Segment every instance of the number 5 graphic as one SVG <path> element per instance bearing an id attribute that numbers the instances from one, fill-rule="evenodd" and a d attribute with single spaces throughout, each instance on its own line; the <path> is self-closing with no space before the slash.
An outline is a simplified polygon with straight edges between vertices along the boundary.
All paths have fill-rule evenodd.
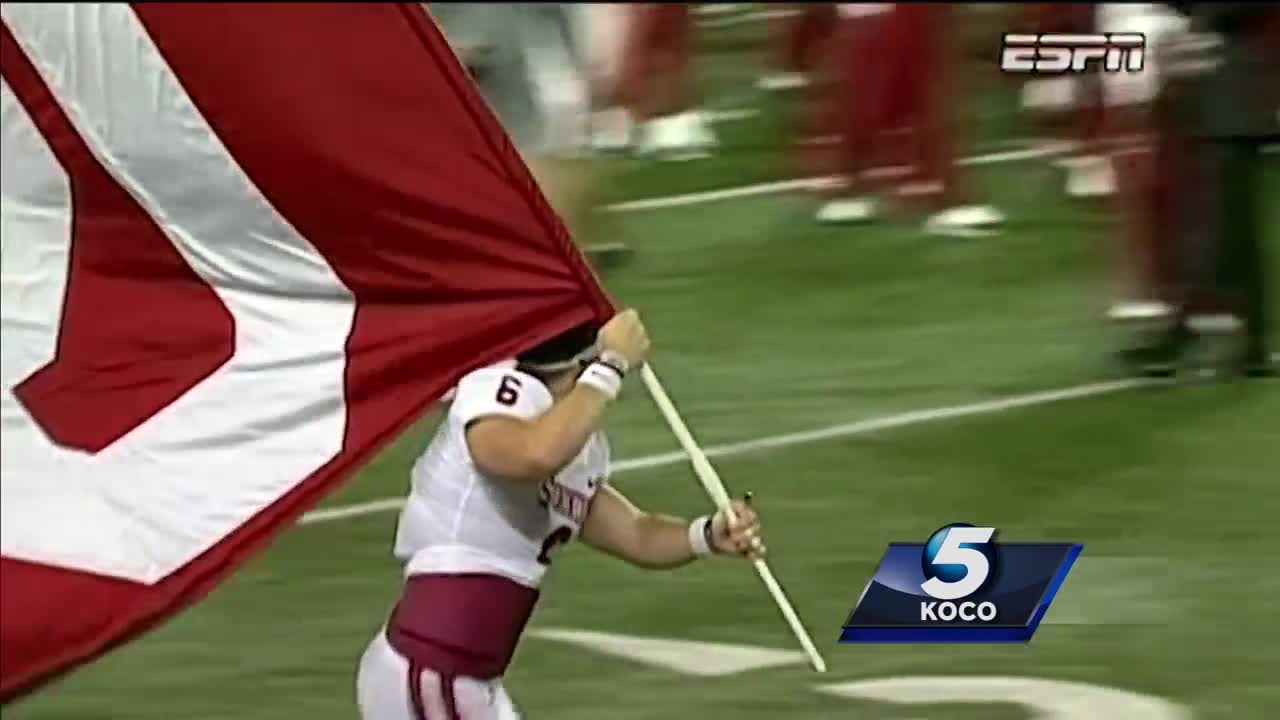
<path id="1" fill-rule="evenodd" d="M 966 570 L 964 577 L 957 581 L 948 582 L 936 577 L 931 578 L 922 584 L 921 588 L 932 597 L 941 600 L 955 600 L 968 596 L 980 588 L 990 574 L 990 564 L 986 556 L 976 549 L 963 547 L 965 543 L 980 544 L 990 541 L 996 529 L 989 527 L 969 527 L 957 526 L 949 529 L 932 563 L 936 565 L 963 565 Z"/>

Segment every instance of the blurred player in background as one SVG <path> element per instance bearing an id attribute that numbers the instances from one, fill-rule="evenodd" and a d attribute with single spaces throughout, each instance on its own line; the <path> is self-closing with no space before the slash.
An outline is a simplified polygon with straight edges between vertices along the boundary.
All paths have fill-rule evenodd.
<path id="1" fill-rule="evenodd" d="M 819 67 L 838 20 L 835 3 L 789 3 L 785 5 L 794 12 L 773 21 L 773 43 L 770 49 L 773 55 L 771 63 L 775 70 L 758 78 L 757 87 L 766 91 L 789 90 L 809 86 L 812 73 Z"/>
<path id="2" fill-rule="evenodd" d="M 1186 176 L 1198 184 L 1194 190 L 1179 195 L 1185 201 L 1169 209 L 1175 215 L 1170 226 L 1179 230 L 1186 274 L 1172 323 L 1155 343 L 1138 347 L 1125 355 L 1143 374 L 1171 375 L 1196 334 L 1226 332 L 1226 358 L 1246 377 L 1273 377 L 1276 372 L 1270 353 L 1267 295 L 1270 291 L 1269 266 L 1265 255 L 1264 212 L 1275 212 L 1275 199 L 1262 197 L 1262 147 L 1280 141 L 1280 10 L 1272 3 L 1199 3 L 1170 3 L 1190 19 L 1185 28 L 1170 35 L 1160 49 L 1165 80 L 1161 101 L 1164 119 L 1190 140 Z M 1242 323 L 1243 334 L 1233 332 Z"/>
<path id="3" fill-rule="evenodd" d="M 586 41 L 587 23 L 581 16 L 589 6 L 561 3 L 427 3 L 427 7 L 521 153 L 551 203 L 578 239 L 590 239 L 583 246 L 597 267 L 605 267 L 626 257 L 629 249 L 615 238 L 600 242 L 598 205 L 604 178 L 600 167 L 585 155 L 589 149 L 592 100 L 591 63 Z"/>
<path id="4" fill-rule="evenodd" d="M 591 3 L 579 6 L 577 17 L 583 28 L 582 34 L 586 39 L 586 50 L 592 110 L 592 147 L 601 152 L 619 152 L 631 149 L 636 121 L 620 96 L 625 54 L 632 16 L 631 7 L 625 3 Z"/>
<path id="5" fill-rule="evenodd" d="M 1100 132 L 1094 143 L 1097 153 L 1087 156 L 1102 161 L 1115 180 L 1120 226 L 1120 242 L 1111 244 L 1117 248 L 1117 279 L 1108 315 L 1115 320 L 1145 323 L 1167 317 L 1172 310 L 1175 279 L 1176 231 L 1164 221 L 1176 211 L 1165 203 L 1173 179 L 1158 172 L 1171 158 L 1159 156 L 1175 150 L 1168 142 L 1169 128 L 1160 126 L 1153 113 L 1161 82 L 1161 46 L 1171 37 L 1186 30 L 1187 20 L 1170 6 L 1156 3 L 1101 3 L 1096 8 L 1096 28 L 1103 33 L 1142 33 L 1149 49 L 1139 72 L 1100 73 L 1103 106 Z"/>
<path id="6" fill-rule="evenodd" d="M 838 101 L 843 109 L 841 158 L 846 186 L 818 210 L 817 219 L 825 223 L 869 222 L 880 214 L 877 187 L 867 175 L 877 158 L 876 150 L 894 130 L 906 139 L 908 175 L 900 179 L 893 193 L 928 210 L 926 232 L 969 236 L 1002 224 L 1005 216 L 990 205 L 974 203 L 955 162 L 955 140 L 957 119 L 957 67 L 962 64 L 957 48 L 953 7 L 943 4 L 875 3 L 838 3 L 841 25 L 834 56 Z"/>
<path id="7" fill-rule="evenodd" d="M 518 715 L 501 681 L 538 597 L 538 587 L 557 547 L 580 535 L 590 546 L 643 568 L 670 570 L 712 553 L 755 558 L 764 554 L 757 518 L 747 500 L 734 502 L 735 523 L 722 511 L 690 521 L 642 512 L 608 483 L 610 449 L 601 427 L 605 412 L 620 391 L 625 373 L 645 361 L 650 341 L 635 311 L 624 311 L 598 331 L 588 325 L 575 328 L 507 362 L 474 371 L 461 380 L 447 415 L 412 471 L 412 487 L 397 528 L 394 555 L 404 563 L 406 579 L 400 600 L 361 658 L 356 682 L 362 720 L 514 720 Z"/>
<path id="8" fill-rule="evenodd" d="M 694 49 L 693 17 L 689 3 L 630 3 L 622 72 L 617 92 L 617 103 L 629 109 L 637 124 L 636 153 L 664 160 L 688 160 L 708 157 L 718 144 L 708 116 L 701 108 L 702 98 L 692 56 Z"/>
<path id="9" fill-rule="evenodd" d="M 1053 162 L 1065 170 L 1065 192 L 1071 198 L 1092 198 L 1111 196 L 1115 191 L 1116 181 L 1113 168 L 1099 137 L 1104 113 L 1100 73 L 1094 67 L 1091 72 L 1029 77 L 1022 86 L 1021 105 L 1053 138 L 1074 144 L 1065 155 Z M 1019 22 L 1019 32 L 1035 34 L 1050 33 L 1076 34 L 1097 32 L 1097 3 L 1033 3 L 1025 6 Z"/>

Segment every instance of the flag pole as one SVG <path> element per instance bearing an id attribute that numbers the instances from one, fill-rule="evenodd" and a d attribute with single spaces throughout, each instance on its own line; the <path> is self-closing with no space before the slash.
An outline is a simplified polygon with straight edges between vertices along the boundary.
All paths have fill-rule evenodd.
<path id="1" fill-rule="evenodd" d="M 695 440 L 649 363 L 640 368 L 643 383 L 682 447 L 690 459 L 695 473 L 704 489 L 718 508 L 724 509 L 730 520 L 735 520 L 731 506 L 729 494 L 717 472 Z M 820 673 L 826 672 L 826 664 L 789 600 L 764 559 L 755 559 L 753 564 L 756 571 L 801 646 L 807 655 L 814 670 Z"/>

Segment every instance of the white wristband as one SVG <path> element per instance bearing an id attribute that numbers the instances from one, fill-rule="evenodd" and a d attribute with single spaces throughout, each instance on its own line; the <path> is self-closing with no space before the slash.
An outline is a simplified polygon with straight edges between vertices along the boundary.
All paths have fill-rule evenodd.
<path id="1" fill-rule="evenodd" d="M 575 382 L 588 385 L 601 391 L 611 399 L 616 399 L 622 388 L 623 376 L 616 368 L 600 362 L 593 362 L 585 368 Z"/>
<path id="2" fill-rule="evenodd" d="M 715 551 L 709 542 L 710 533 L 708 529 L 712 520 L 710 516 L 701 516 L 691 521 L 688 530 L 688 540 L 692 551 L 695 556 L 700 557 L 713 554 Z"/>
<path id="3" fill-rule="evenodd" d="M 605 350 L 600 353 L 597 361 L 614 368 L 624 375 L 628 372 L 630 368 L 629 363 L 625 356 L 620 353 L 610 350 Z"/>

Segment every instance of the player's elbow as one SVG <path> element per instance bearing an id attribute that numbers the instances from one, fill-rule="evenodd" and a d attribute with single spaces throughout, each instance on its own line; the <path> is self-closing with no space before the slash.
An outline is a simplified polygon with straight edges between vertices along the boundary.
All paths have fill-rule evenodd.
<path id="1" fill-rule="evenodd" d="M 495 425 L 479 426 L 469 429 L 467 438 L 471 456 L 478 469 L 487 475 L 531 482 L 540 482 L 555 475 L 563 464 L 563 459 L 548 444 L 538 441 L 537 437 L 518 428 L 503 428 Z"/>

